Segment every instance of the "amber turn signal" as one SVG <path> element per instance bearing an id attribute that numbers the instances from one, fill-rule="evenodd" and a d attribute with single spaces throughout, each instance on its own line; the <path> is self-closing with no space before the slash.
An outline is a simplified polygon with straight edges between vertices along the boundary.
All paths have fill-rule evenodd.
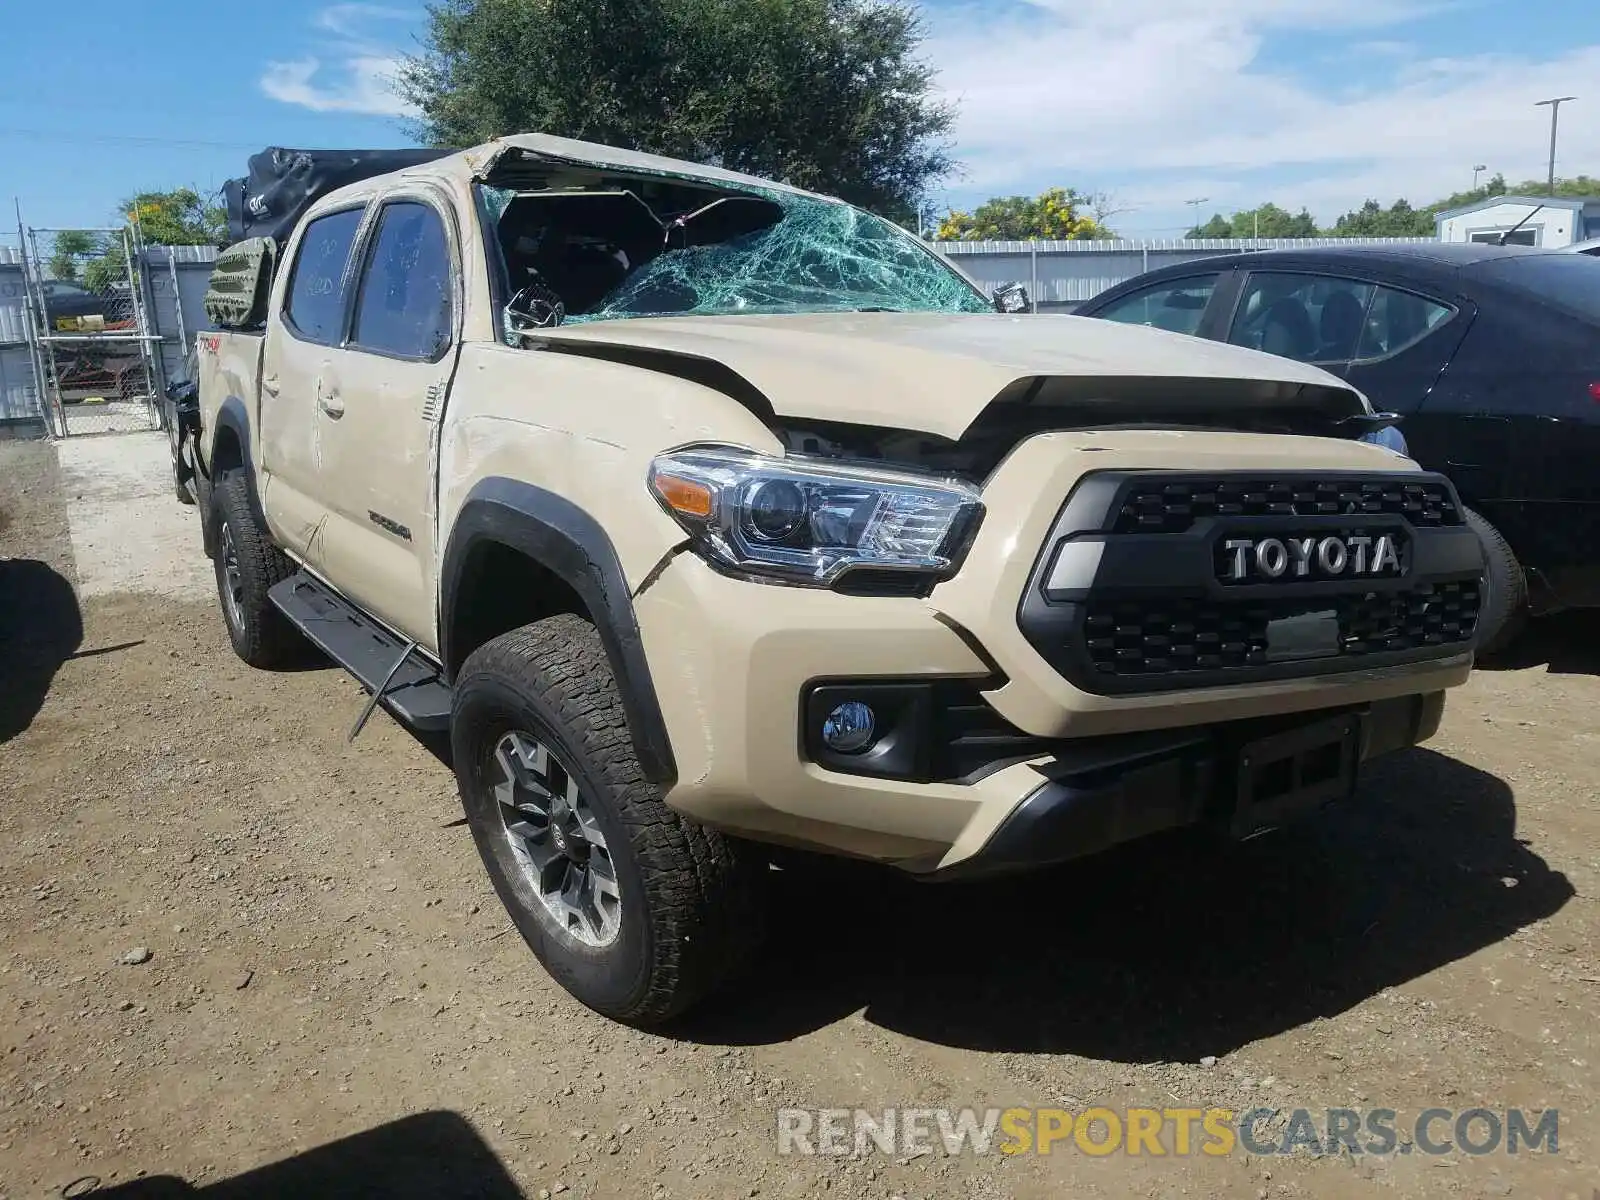
<path id="1" fill-rule="evenodd" d="M 670 508 L 681 515 L 702 520 L 709 518 L 713 511 L 713 499 L 711 489 L 703 484 L 671 475 L 657 474 L 652 481 L 658 496 Z"/>

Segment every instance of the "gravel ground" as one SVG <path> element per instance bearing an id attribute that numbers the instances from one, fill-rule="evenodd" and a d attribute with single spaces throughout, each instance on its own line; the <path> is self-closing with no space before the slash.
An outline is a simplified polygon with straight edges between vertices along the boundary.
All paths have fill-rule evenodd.
<path id="1" fill-rule="evenodd" d="M 783 872 L 774 942 L 758 973 L 666 1037 L 620 1029 L 567 1000 L 512 934 L 477 861 L 446 765 L 384 716 L 347 746 L 361 692 L 338 670 L 255 673 L 231 656 L 215 606 L 140 564 L 184 528 L 199 558 L 193 514 L 173 502 L 144 512 L 121 584 L 85 595 L 74 550 L 114 519 L 119 493 L 73 484 L 48 444 L 0 444 L 0 663 L 0 1200 L 96 1193 L 138 1200 L 161 1196 L 766 1197 L 1590 1196 L 1600 1185 L 1600 910 L 1600 808 L 1595 781 L 1600 622 L 1567 620 L 1541 630 L 1509 668 L 1481 672 L 1455 696 L 1438 740 L 1372 769 L 1357 801 L 1290 832 L 1203 857 L 1175 846 L 1146 847 L 1016 882 L 923 888 L 875 871 L 844 867 Z M 1087 1105 L 1126 1106 L 1560 1108 L 1559 1155 L 1093 1158 L 1065 1145 L 1049 1156 L 778 1157 L 774 1114 L 779 1107 Z"/>

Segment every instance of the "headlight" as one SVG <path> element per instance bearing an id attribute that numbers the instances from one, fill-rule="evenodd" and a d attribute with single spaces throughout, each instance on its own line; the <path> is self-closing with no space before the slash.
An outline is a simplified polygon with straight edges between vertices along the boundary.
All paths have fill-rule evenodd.
<path id="1" fill-rule="evenodd" d="M 696 549 L 714 563 L 743 574 L 826 587 L 854 568 L 917 572 L 940 578 L 953 572 L 982 508 L 977 490 L 961 482 L 802 457 L 776 458 L 733 449 L 706 448 L 667 453 L 653 460 L 649 483 L 658 500 L 694 536 Z"/>

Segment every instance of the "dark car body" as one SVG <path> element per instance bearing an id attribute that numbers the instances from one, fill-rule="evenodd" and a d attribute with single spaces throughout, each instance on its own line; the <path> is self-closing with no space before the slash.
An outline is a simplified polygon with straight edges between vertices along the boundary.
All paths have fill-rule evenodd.
<path id="1" fill-rule="evenodd" d="M 1535 609 L 1600 604 L 1600 261 L 1581 255 L 1488 245 L 1434 243 L 1237 253 L 1193 261 L 1150 272 L 1111 288 L 1080 309 L 1080 315 L 1150 324 L 1211 339 L 1230 341 L 1318 364 L 1364 391 L 1377 411 L 1399 413 L 1411 457 L 1452 479 L 1463 500 L 1500 531 L 1529 575 Z"/>

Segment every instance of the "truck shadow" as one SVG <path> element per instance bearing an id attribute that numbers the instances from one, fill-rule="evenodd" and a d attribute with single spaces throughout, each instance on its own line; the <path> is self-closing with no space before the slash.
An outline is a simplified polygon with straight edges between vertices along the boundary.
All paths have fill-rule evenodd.
<path id="1" fill-rule="evenodd" d="M 411 1116 L 313 1149 L 282 1161 L 205 1186 L 195 1186 L 176 1176 L 154 1176 L 107 1187 L 90 1176 L 67 1185 L 59 1194 L 70 1197 L 92 1196 L 97 1200 L 279 1200 L 289 1197 L 380 1200 L 523 1200 L 524 1196 L 497 1157 L 467 1121 L 456 1113 L 437 1111 Z"/>
<path id="2" fill-rule="evenodd" d="M 32 559 L 9 559 L 0 561 L 0 744 L 6 743 L 29 727 L 42 705 L 57 669 L 78 650 L 84 634 L 81 610 L 71 582 L 45 562 Z"/>
<path id="3" fill-rule="evenodd" d="M 951 1046 L 993 1051 L 1068 1053 L 1123 1062 L 1196 1061 L 1348 1009 L 1387 987 L 1405 983 L 1558 911 L 1575 892 L 1517 837 L 1513 793 L 1500 779 L 1436 753 L 1417 749 L 1374 764 L 1356 801 L 1270 837 L 1221 849 L 1188 842 L 1151 843 L 1020 879 L 945 886 L 913 883 L 882 869 L 828 863 L 780 873 L 772 945 L 760 970 L 678 1032 L 719 1043 L 761 1043 L 792 1038 L 865 1008 L 868 1020 L 909 1036 Z"/>

